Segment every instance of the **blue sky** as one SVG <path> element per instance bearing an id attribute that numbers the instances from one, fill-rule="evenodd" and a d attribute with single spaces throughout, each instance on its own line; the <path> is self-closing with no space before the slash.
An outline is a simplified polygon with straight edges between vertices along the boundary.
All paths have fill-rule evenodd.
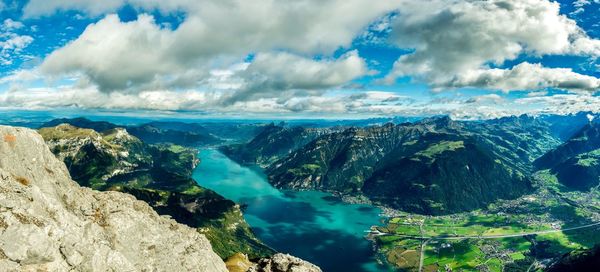
<path id="1" fill-rule="evenodd" d="M 597 1 L 498 0 L 482 1 L 433 0 L 423 1 L 393 0 L 374 3 L 363 0 L 295 1 L 199 1 L 111 0 L 105 1 L 41 0 L 21 1 L 3 0 L 0 9 L 0 109 L 66 110 L 174 114 L 181 112 L 210 116 L 349 118 L 398 115 L 419 116 L 448 114 L 456 118 L 491 118 L 515 114 L 568 113 L 598 109 L 600 30 L 598 17 L 600 5 Z"/>

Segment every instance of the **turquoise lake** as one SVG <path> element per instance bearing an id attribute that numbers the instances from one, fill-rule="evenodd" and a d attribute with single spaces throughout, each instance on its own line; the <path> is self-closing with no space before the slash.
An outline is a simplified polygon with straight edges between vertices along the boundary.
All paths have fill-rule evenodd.
<path id="1" fill-rule="evenodd" d="M 365 232 L 373 225 L 380 223 L 380 209 L 366 205 L 347 204 L 329 194 L 315 191 L 281 191 L 271 186 L 260 169 L 242 166 L 231 160 L 217 150 L 209 149 L 200 151 L 201 164 L 194 171 L 194 178 L 199 184 L 241 204 L 248 205 L 244 211 L 246 220 L 252 227 L 259 238 L 277 251 L 294 255 L 318 265 L 325 271 L 381 271 L 385 269 L 376 263 L 371 243 L 364 238 Z"/>

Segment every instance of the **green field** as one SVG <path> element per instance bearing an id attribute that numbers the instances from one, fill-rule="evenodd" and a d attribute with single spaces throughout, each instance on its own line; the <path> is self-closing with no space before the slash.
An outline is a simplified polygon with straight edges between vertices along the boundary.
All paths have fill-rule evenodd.
<path id="1" fill-rule="evenodd" d="M 487 209 L 460 214 L 441 216 L 423 216 L 408 213 L 389 219 L 387 225 L 376 228 L 387 235 L 375 237 L 381 254 L 390 263 L 403 270 L 418 271 L 420 259 L 423 258 L 423 271 L 436 271 L 450 268 L 454 271 L 477 271 L 481 269 L 492 271 L 524 271 L 540 260 L 556 258 L 574 249 L 589 248 L 600 243 L 600 228 L 595 226 L 577 230 L 561 231 L 564 229 L 592 224 L 600 220 L 598 199 L 600 194 L 596 191 L 585 193 L 568 191 L 556 181 L 555 177 L 546 171 L 536 173 L 536 181 L 539 187 L 536 193 L 516 200 L 505 201 L 491 205 Z M 421 257 L 421 245 L 426 241 L 426 246 Z M 518 235 L 518 237 L 497 237 L 506 235 Z M 539 231 L 552 233 L 532 234 Z"/>

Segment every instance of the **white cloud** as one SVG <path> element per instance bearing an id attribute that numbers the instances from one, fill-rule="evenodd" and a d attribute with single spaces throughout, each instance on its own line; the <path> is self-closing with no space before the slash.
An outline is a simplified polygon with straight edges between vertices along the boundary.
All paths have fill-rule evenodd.
<path id="1" fill-rule="evenodd" d="M 426 6 L 421 2 L 406 3 L 400 10 L 400 14 L 392 24 L 392 38 L 394 43 L 401 48 L 412 48 L 415 52 L 403 56 L 395 63 L 393 72 L 386 78 L 390 81 L 398 77 L 411 76 L 440 88 L 451 87 L 458 81 L 466 84 L 457 84 L 466 86 L 474 75 L 497 77 L 510 76 L 513 82 L 522 83 L 515 77 L 522 74 L 530 77 L 522 80 L 531 83 L 547 83 L 547 78 L 532 79 L 533 74 L 516 73 L 520 67 L 511 70 L 489 69 L 493 65 L 501 65 L 508 60 L 513 60 L 524 54 L 533 56 L 570 54 L 600 56 L 600 41 L 588 37 L 582 29 L 577 26 L 575 21 L 559 13 L 560 7 L 558 3 L 545 0 L 511 0 L 463 1 L 431 0 Z M 562 78 L 561 82 L 580 81 L 585 77 L 572 72 L 567 73 L 572 79 Z M 476 81 L 479 87 L 487 87 L 486 82 Z M 512 86 L 501 85 L 502 89 L 512 89 Z M 492 84 L 490 88 L 498 88 Z"/>
<path id="2" fill-rule="evenodd" d="M 598 104 L 600 106 L 600 97 L 589 95 L 567 94 L 559 94 L 551 96 L 528 97 L 515 100 L 515 103 L 519 106 L 535 107 L 535 113 L 568 114 L 576 113 L 582 111 L 599 112 Z"/>
<path id="3" fill-rule="evenodd" d="M 85 0 L 31 0 L 25 6 L 23 10 L 24 17 L 28 18 L 31 17 L 36 17 L 46 15 L 51 15 L 58 11 L 77 10 L 83 11 L 93 16 L 96 16 L 108 12 L 116 10 L 126 2 L 122 0 L 103 0 L 101 1 Z"/>
<path id="4" fill-rule="evenodd" d="M 8 65 L 12 64 L 14 59 L 17 58 L 24 48 L 26 48 L 33 40 L 32 36 L 24 35 L 19 35 L 12 33 L 0 33 L 0 64 L 4 65 Z"/>
<path id="5" fill-rule="evenodd" d="M 308 0 L 291 2 L 285 1 L 263 0 L 256 2 L 233 0 L 229 1 L 184 1 L 168 4 L 161 1 L 147 2 L 129 1 L 133 6 L 147 8 L 158 8 L 165 11 L 182 10 L 186 12 L 185 20 L 175 30 L 159 27 L 150 15 L 140 15 L 136 21 L 123 22 L 115 15 L 109 15 L 87 28 L 80 37 L 49 55 L 41 66 L 41 71 L 54 76 L 81 72 L 104 91 L 131 89 L 142 90 L 171 87 L 188 87 L 208 79 L 210 70 L 221 69 L 241 60 L 249 54 L 257 54 L 257 62 L 261 56 L 274 57 L 284 51 L 290 55 L 309 56 L 320 54 L 328 56 L 341 47 L 348 47 L 355 36 L 371 22 L 391 10 L 399 0 L 370 3 L 360 0 L 334 0 L 324 1 Z M 47 14 L 59 9 L 78 9 L 95 14 L 115 9 L 119 4 L 108 3 L 103 8 L 80 1 L 43 1 L 32 14 Z M 336 75 L 320 77 L 326 81 L 315 85 L 330 85 Z M 271 73 L 295 64 L 279 62 L 280 67 L 269 68 Z M 302 61 L 299 56 L 289 61 Z M 28 4 L 34 8 L 35 0 Z M 355 60 L 354 56 L 344 62 Z"/>
<path id="6" fill-rule="evenodd" d="M 20 22 L 8 18 L 0 23 L 0 64 L 4 65 L 8 65 L 12 64 L 15 59 L 21 57 L 20 52 L 33 42 L 33 38 L 31 36 L 18 34 L 17 31 L 25 26 Z"/>
<path id="7" fill-rule="evenodd" d="M 33 81 L 41 78 L 41 76 L 35 69 L 31 70 L 21 69 L 23 70 L 17 70 L 13 71 L 7 75 L 2 77 L 0 77 L 0 84 L 16 84 L 20 83 Z"/>
<path id="8" fill-rule="evenodd" d="M 488 88 L 506 91 L 515 90 L 536 90 L 548 88 L 554 88 L 577 91 L 595 91 L 600 88 L 600 79 L 591 76 L 583 75 L 574 72 L 569 68 L 546 68 L 539 64 L 532 64 L 524 62 L 509 69 L 487 69 L 469 70 L 457 76 L 446 84 L 446 86 L 458 88 L 463 87 L 471 87 Z"/>
<path id="9" fill-rule="evenodd" d="M 548 96 L 527 97 L 516 99 L 508 99 L 493 93 L 467 98 L 459 96 L 443 96 L 416 101 L 393 92 L 371 91 L 359 93 L 330 94 L 322 96 L 310 96 L 294 97 L 283 100 L 272 97 L 238 101 L 228 105 L 221 105 L 222 93 L 190 90 L 186 91 L 170 91 L 166 90 L 144 91 L 138 93 L 102 92 L 91 86 L 85 87 L 60 86 L 56 88 L 44 88 L 16 89 L 0 94 L 0 108 L 39 109 L 73 108 L 106 110 L 173 111 L 189 111 L 207 113 L 220 116 L 238 116 L 242 114 L 246 117 L 265 115 L 271 117 L 275 114 L 281 117 L 299 115 L 320 117 L 377 116 L 389 116 L 393 115 L 414 116 L 448 115 L 458 119 L 488 119 L 513 115 L 550 113 L 567 114 L 583 111 L 599 112 L 600 97 L 576 94 L 563 94 Z"/>
<path id="10" fill-rule="evenodd" d="M 506 101 L 504 98 L 497 94 L 489 94 L 485 95 L 482 95 L 473 97 L 465 101 L 466 104 L 476 103 L 487 104 L 485 103 L 494 104 L 498 104 L 502 103 Z"/>
<path id="11" fill-rule="evenodd" d="M 576 91 L 596 91 L 599 86 L 598 78 L 579 74 L 568 68 L 549 68 L 525 62 L 508 68 L 497 68 L 521 56 L 567 55 L 600 56 L 600 41 L 590 38 L 574 21 L 559 13 L 559 3 L 543 0 L 429 0 L 423 1 L 401 0 L 379 1 L 349 0 L 250 1 L 240 0 L 187 0 L 165 1 L 118 0 L 98 1 L 56 0 L 31 0 L 24 9 L 25 17 L 45 16 L 61 10 L 77 10 L 88 16 L 103 16 L 99 21 L 91 25 L 75 40 L 50 54 L 39 68 L 43 75 L 80 77 L 74 86 L 6 92 L 0 96 L 0 106 L 19 105 L 26 107 L 69 107 L 117 109 L 209 111 L 219 113 L 351 113 L 373 115 L 420 115 L 449 114 L 461 118 L 487 118 L 553 109 L 561 110 L 592 107 L 586 102 L 600 102 L 590 96 L 566 96 L 575 105 L 559 109 L 551 99 L 528 104 L 526 99 L 544 98 L 537 94 L 515 101 L 494 93 L 468 98 L 411 100 L 393 93 L 366 91 L 340 94 L 336 93 L 354 79 L 369 73 L 365 61 L 354 50 L 335 58 L 334 51 L 348 49 L 355 38 L 367 43 L 382 43 L 388 33 L 394 46 L 415 51 L 398 59 L 388 80 L 406 76 L 425 82 L 437 89 L 472 87 L 507 91 L 558 88 Z M 151 16 L 142 14 L 135 21 L 123 22 L 115 15 L 103 15 L 117 10 L 127 4 L 140 11 L 181 12 L 186 16 L 176 29 L 158 25 Z M 3 78 L 5 84 L 30 75 L 24 73 Z M 254 56 L 249 62 L 243 61 L 249 54 Z M 519 108 L 510 105 L 514 102 L 521 103 Z"/>
<path id="12" fill-rule="evenodd" d="M 314 60 L 287 53 L 261 53 L 257 55 L 247 68 L 236 73 L 244 82 L 239 91 L 226 99 L 226 104 L 241 100 L 255 99 L 259 97 L 291 97 L 301 91 L 308 91 L 321 90 L 336 87 L 368 73 L 365 61 L 359 57 L 357 51 L 351 51 L 334 60 Z"/>
<path id="13" fill-rule="evenodd" d="M 22 28 L 24 26 L 21 22 L 12 20 L 13 19 L 7 18 L 9 19 L 5 19 L 0 27 L 3 31 L 10 31 Z"/>
<path id="14" fill-rule="evenodd" d="M 152 17 L 148 15 L 140 15 L 138 20 L 124 23 L 115 15 L 110 15 L 94 24 L 89 25 L 79 38 L 74 41 L 50 54 L 41 65 L 41 71 L 48 74 L 55 75 L 66 74 L 76 72 L 82 72 L 99 85 L 102 90 L 125 89 L 130 86 L 150 82 L 159 75 L 176 74 L 184 70 L 168 54 L 173 38 L 173 33 L 156 25 Z"/>

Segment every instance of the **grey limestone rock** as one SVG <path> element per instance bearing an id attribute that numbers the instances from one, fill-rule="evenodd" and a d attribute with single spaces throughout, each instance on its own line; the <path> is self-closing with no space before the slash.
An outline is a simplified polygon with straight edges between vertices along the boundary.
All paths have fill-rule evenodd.
<path id="1" fill-rule="evenodd" d="M 40 135 L 29 129 L 0 126 L 0 271 L 227 271 L 224 263 L 212 250 L 209 241 L 196 230 L 159 215 L 148 205 L 130 195 L 117 192 L 101 192 L 80 186 L 71 179 L 65 165 L 52 154 Z"/>

